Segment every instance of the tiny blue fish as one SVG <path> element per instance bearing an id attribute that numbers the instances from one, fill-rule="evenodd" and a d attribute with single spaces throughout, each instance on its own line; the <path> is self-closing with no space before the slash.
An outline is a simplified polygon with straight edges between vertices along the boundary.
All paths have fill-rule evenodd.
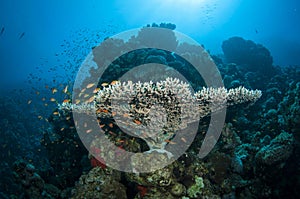
<path id="1" fill-rule="evenodd" d="M 21 33 L 20 37 L 19 35 L 19 40 L 23 38 L 25 34 L 25 32 L 24 32 L 22 33 Z"/>
<path id="2" fill-rule="evenodd" d="M 0 32 L 0 36 L 4 33 L 5 29 L 5 27 L 2 27 L 1 31 Z"/>

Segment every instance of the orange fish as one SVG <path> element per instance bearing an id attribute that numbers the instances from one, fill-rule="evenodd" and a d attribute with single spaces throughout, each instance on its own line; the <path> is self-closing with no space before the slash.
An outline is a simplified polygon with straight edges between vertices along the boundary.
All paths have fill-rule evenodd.
<path id="1" fill-rule="evenodd" d="M 142 123 L 142 122 L 138 120 L 134 120 L 134 123 L 138 125 L 141 125 Z"/>
<path id="2" fill-rule="evenodd" d="M 94 86 L 95 84 L 96 83 L 91 83 L 87 85 L 86 88 L 88 89 Z"/>
<path id="3" fill-rule="evenodd" d="M 110 112 L 109 111 L 105 109 L 99 109 L 95 112 L 98 113 L 102 113 L 100 112 L 106 113 Z"/>
<path id="4" fill-rule="evenodd" d="M 97 92 L 101 89 L 99 88 L 95 88 L 93 91 L 94 94 L 99 93 Z"/>
<path id="5" fill-rule="evenodd" d="M 168 143 L 171 144 L 176 144 L 176 143 L 172 141 L 167 139 L 167 140 L 164 141 Z"/>
<path id="6" fill-rule="evenodd" d="M 109 125 L 107 125 L 111 128 L 112 128 L 114 127 L 113 123 L 109 123 Z"/>
<path id="7" fill-rule="evenodd" d="M 110 131 L 108 133 L 114 136 L 116 136 L 116 134 L 114 132 Z"/>
<path id="8" fill-rule="evenodd" d="M 70 102 L 70 99 L 67 99 L 63 100 L 63 103 L 67 103 Z"/>
<path id="9" fill-rule="evenodd" d="M 115 80 L 111 82 L 111 85 L 115 85 L 120 82 L 117 80 Z"/>
<path id="10" fill-rule="evenodd" d="M 123 117 L 129 117 L 129 114 L 125 113 L 124 112 Z"/>

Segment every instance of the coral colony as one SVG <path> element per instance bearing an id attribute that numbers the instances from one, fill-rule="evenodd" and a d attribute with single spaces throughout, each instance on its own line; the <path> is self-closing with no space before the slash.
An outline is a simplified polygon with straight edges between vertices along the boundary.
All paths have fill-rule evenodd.
<path id="1" fill-rule="evenodd" d="M 202 118 L 227 106 L 249 102 L 253 103 L 260 98 L 262 94 L 260 90 L 249 90 L 243 87 L 236 88 L 227 90 L 226 88 L 205 88 L 205 87 L 193 94 L 188 84 L 176 78 L 166 78 L 165 80 L 154 83 L 154 82 L 133 83 L 132 81 L 120 82 L 119 81 L 112 85 L 108 85 L 99 90 L 92 99 L 85 102 L 76 104 L 74 103 L 66 102 L 59 105 L 59 109 L 69 111 L 71 110 L 80 113 L 96 113 L 98 118 L 114 118 L 122 128 L 145 141 L 151 150 L 163 151 L 166 145 L 166 140 L 171 140 L 177 130 L 186 128 L 188 124 L 197 121 Z"/>

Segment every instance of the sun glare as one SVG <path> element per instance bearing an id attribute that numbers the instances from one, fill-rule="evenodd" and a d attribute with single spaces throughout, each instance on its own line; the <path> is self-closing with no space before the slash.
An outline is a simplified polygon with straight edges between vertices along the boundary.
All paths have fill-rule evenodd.
<path id="1" fill-rule="evenodd" d="M 175 5 L 187 6 L 191 5 L 196 6 L 194 5 L 199 5 L 205 2 L 205 0 L 165 0 L 166 3 L 169 3 Z"/>

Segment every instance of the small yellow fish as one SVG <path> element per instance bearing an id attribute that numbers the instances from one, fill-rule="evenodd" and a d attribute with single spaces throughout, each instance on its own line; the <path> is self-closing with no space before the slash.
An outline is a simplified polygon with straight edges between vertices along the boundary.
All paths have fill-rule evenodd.
<path id="1" fill-rule="evenodd" d="M 183 136 L 181 139 L 185 144 L 187 142 L 185 138 Z"/>
<path id="2" fill-rule="evenodd" d="M 78 100 L 77 98 L 75 101 L 75 104 L 79 104 L 80 102 L 79 98 Z"/>
<path id="3" fill-rule="evenodd" d="M 96 83 L 91 83 L 87 85 L 86 88 L 88 89 L 94 86 L 95 84 Z"/>
<path id="4" fill-rule="evenodd" d="M 85 102 L 90 103 L 94 101 L 94 96 L 91 97 Z"/>
<path id="5" fill-rule="evenodd" d="M 52 115 L 58 115 L 60 113 L 56 111 L 52 113 L 54 114 Z"/>
<path id="6" fill-rule="evenodd" d="M 63 93 L 67 93 L 68 91 L 68 86 L 67 84 L 63 91 Z"/>
<path id="7" fill-rule="evenodd" d="M 57 100 L 54 98 L 50 98 L 51 103 L 52 102 L 55 102 Z"/>
<path id="8" fill-rule="evenodd" d="M 56 93 L 57 91 L 57 89 L 56 88 L 52 88 L 52 94 Z"/>
<path id="9" fill-rule="evenodd" d="M 100 85 L 104 87 L 110 85 L 107 83 L 103 83 Z"/>
<path id="10" fill-rule="evenodd" d="M 89 129 L 85 132 L 87 133 L 91 133 L 92 131 L 92 129 Z"/>

